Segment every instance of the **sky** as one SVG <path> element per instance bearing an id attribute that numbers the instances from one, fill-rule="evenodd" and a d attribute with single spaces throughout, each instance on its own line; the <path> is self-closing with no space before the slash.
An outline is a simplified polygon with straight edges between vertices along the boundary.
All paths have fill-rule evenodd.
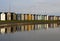
<path id="1" fill-rule="evenodd" d="M 7 12 L 7 11 L 20 13 L 28 13 L 31 14 L 29 13 L 36 14 L 41 14 L 54 15 L 60 15 L 60 0 L 0 0 L 0 12 Z"/>

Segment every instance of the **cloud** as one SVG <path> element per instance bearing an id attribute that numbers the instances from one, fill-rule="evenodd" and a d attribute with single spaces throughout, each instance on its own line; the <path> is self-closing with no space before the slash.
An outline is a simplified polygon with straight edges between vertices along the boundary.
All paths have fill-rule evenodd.
<path id="1" fill-rule="evenodd" d="M 60 6 L 58 5 L 51 4 L 43 3 L 38 3 L 40 4 L 36 4 L 26 8 L 20 8 L 22 9 L 17 8 L 17 12 L 21 12 L 24 13 L 22 12 L 26 13 L 24 12 L 29 13 L 39 13 L 43 12 L 43 14 L 46 10 L 46 13 L 56 12 L 60 12 Z"/>
<path id="2" fill-rule="evenodd" d="M 23 13 L 35 13 L 38 14 L 36 13 L 42 14 L 46 12 L 47 13 L 51 13 L 55 12 L 53 13 L 60 12 L 60 0 L 8 0 L 10 1 L 6 0 L 0 0 L 0 11 L 5 10 L 3 11 L 8 11 L 9 6 L 9 2 L 10 4 L 11 11 Z M 3 5 L 3 3 L 4 3 L 4 4 Z"/>

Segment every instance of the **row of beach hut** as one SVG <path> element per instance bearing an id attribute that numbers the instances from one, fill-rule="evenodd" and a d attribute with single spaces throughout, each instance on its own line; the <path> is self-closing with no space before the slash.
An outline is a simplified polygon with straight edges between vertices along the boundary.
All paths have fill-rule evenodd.
<path id="1" fill-rule="evenodd" d="M 0 12 L 0 20 L 5 20 L 3 21 L 8 20 L 60 20 L 60 16 L 48 15 L 50 16 L 46 15 L 34 14 L 17 14 L 13 12 Z"/>

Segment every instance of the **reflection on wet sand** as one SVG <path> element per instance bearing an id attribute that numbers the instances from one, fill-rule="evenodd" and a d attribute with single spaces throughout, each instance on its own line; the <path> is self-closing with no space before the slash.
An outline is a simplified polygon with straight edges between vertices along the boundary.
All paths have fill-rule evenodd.
<path id="1" fill-rule="evenodd" d="M 38 24 L 38 29 L 44 29 L 42 28 L 47 29 L 48 29 L 48 24 Z"/>
<path id="2" fill-rule="evenodd" d="M 49 24 L 48 26 L 49 28 L 53 28 L 58 27 L 58 24 Z"/>
<path id="3" fill-rule="evenodd" d="M 60 25 L 59 25 L 56 23 L 52 24 L 30 24 L 24 25 L 12 26 L 4 27 L 0 27 L 0 33 L 11 33 L 20 31 L 23 32 L 21 31 L 25 31 L 38 30 L 42 29 L 55 28 L 60 26 Z"/>

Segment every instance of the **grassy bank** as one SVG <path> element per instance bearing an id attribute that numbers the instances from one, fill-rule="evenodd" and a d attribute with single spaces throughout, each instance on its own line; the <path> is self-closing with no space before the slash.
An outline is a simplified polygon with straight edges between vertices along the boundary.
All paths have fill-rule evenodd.
<path id="1" fill-rule="evenodd" d="M 10 21 L 0 21 L 0 25 L 2 23 L 60 23 L 60 20 L 29 20 L 31 21 L 26 20 L 22 21 L 23 20 L 19 21 L 14 20 Z"/>

